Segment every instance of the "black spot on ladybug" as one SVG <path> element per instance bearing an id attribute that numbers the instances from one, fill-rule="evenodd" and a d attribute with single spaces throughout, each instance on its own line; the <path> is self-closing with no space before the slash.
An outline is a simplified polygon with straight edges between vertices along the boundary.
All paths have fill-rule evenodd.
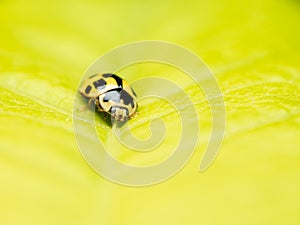
<path id="1" fill-rule="evenodd" d="M 89 94 L 92 88 L 90 85 L 88 85 L 85 90 L 85 93 L 88 94 Z"/>
<path id="2" fill-rule="evenodd" d="M 101 88 L 99 87 L 104 86 L 106 85 L 106 81 L 102 79 L 100 79 L 94 82 L 93 83 L 93 84 L 96 89 L 100 88 L 101 90 Z"/>
<path id="3" fill-rule="evenodd" d="M 121 99 L 123 99 L 125 105 L 131 104 L 132 107 L 134 107 L 134 100 L 126 91 L 122 90 L 121 93 Z"/>
<path id="4" fill-rule="evenodd" d="M 112 74 L 111 77 L 113 77 L 117 83 L 117 84 L 121 89 L 123 87 L 122 83 L 122 79 L 116 75 L 114 74 Z"/>
<path id="5" fill-rule="evenodd" d="M 110 76 L 115 75 L 111 73 L 107 73 L 102 75 L 104 78 L 112 77 Z"/>
<path id="6" fill-rule="evenodd" d="M 117 83 L 117 85 L 121 88 L 123 88 L 123 82 L 122 78 L 121 78 L 118 76 L 114 74 L 110 73 L 106 73 L 106 74 L 101 75 L 105 78 L 111 77 L 114 78 Z"/>

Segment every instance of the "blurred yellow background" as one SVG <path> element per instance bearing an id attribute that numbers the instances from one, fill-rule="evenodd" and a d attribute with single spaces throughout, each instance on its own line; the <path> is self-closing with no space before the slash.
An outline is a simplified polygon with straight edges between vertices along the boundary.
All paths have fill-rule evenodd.
<path id="1" fill-rule="evenodd" d="M 299 209 L 300 205 L 300 65 L 299 61 L 300 55 L 300 2 L 295 0 L 261 1 L 254 0 L 240 1 L 235 0 L 187 1 L 91 1 L 31 1 L 1 0 L 0 5 L 0 136 L 0 225 L 35 225 L 59 224 L 63 225 L 160 224 L 296 224 L 300 223 Z M 148 187 L 134 188 L 114 184 L 97 175 L 85 162 L 77 148 L 72 128 L 72 108 L 74 95 L 80 80 L 87 67 L 97 58 L 114 47 L 138 40 L 162 40 L 177 43 L 191 50 L 200 56 L 213 71 L 224 94 L 227 112 L 227 128 L 225 140 L 219 155 L 213 165 L 203 173 L 198 172 L 199 165 L 205 141 L 199 147 L 191 160 L 181 172 L 164 183 Z M 203 124 L 210 123 L 209 112 L 200 112 Z M 209 125 L 203 125 L 203 132 L 209 134 Z"/>

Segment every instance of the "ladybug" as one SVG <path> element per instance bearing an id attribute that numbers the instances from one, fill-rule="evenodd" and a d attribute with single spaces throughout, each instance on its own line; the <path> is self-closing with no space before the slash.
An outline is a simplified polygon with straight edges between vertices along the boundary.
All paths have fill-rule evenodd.
<path id="1" fill-rule="evenodd" d="M 88 104 L 94 103 L 100 112 L 104 112 L 110 115 L 113 120 L 124 122 L 131 118 L 135 116 L 138 107 L 137 100 L 137 96 L 133 89 L 130 86 L 127 81 L 121 78 L 115 74 L 109 73 L 102 74 L 100 73 L 92 76 L 86 79 L 82 84 L 79 89 L 79 93 L 83 96 L 90 100 Z"/>

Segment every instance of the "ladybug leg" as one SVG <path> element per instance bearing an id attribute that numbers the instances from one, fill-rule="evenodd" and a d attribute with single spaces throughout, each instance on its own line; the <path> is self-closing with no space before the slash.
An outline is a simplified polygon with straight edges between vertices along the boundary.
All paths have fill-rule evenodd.
<path id="1" fill-rule="evenodd" d="M 108 118 L 108 114 L 106 112 L 103 117 L 104 120 L 107 120 Z"/>
<path id="2" fill-rule="evenodd" d="M 77 109 L 79 111 L 84 111 L 88 109 L 92 104 L 96 105 L 98 107 L 99 104 L 97 104 L 98 102 L 99 101 L 95 98 L 90 98 L 87 105 L 86 106 L 82 106 Z"/>
<path id="3" fill-rule="evenodd" d="M 81 111 L 79 112 L 87 110 L 89 107 L 89 105 L 85 105 L 87 106 L 82 106 L 78 108 L 77 107 L 77 111 Z"/>
<path id="4" fill-rule="evenodd" d="M 130 119 L 134 118 L 138 116 L 138 112 L 136 112 L 130 116 Z"/>

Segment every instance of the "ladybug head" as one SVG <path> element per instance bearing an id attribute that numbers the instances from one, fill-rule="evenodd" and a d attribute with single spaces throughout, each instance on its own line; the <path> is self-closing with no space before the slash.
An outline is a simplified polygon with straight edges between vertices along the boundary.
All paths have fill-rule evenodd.
<path id="1" fill-rule="evenodd" d="M 110 112 L 112 120 L 119 121 L 123 122 L 128 120 L 129 118 L 129 116 L 128 109 L 123 107 L 117 106 L 112 106 Z"/>

